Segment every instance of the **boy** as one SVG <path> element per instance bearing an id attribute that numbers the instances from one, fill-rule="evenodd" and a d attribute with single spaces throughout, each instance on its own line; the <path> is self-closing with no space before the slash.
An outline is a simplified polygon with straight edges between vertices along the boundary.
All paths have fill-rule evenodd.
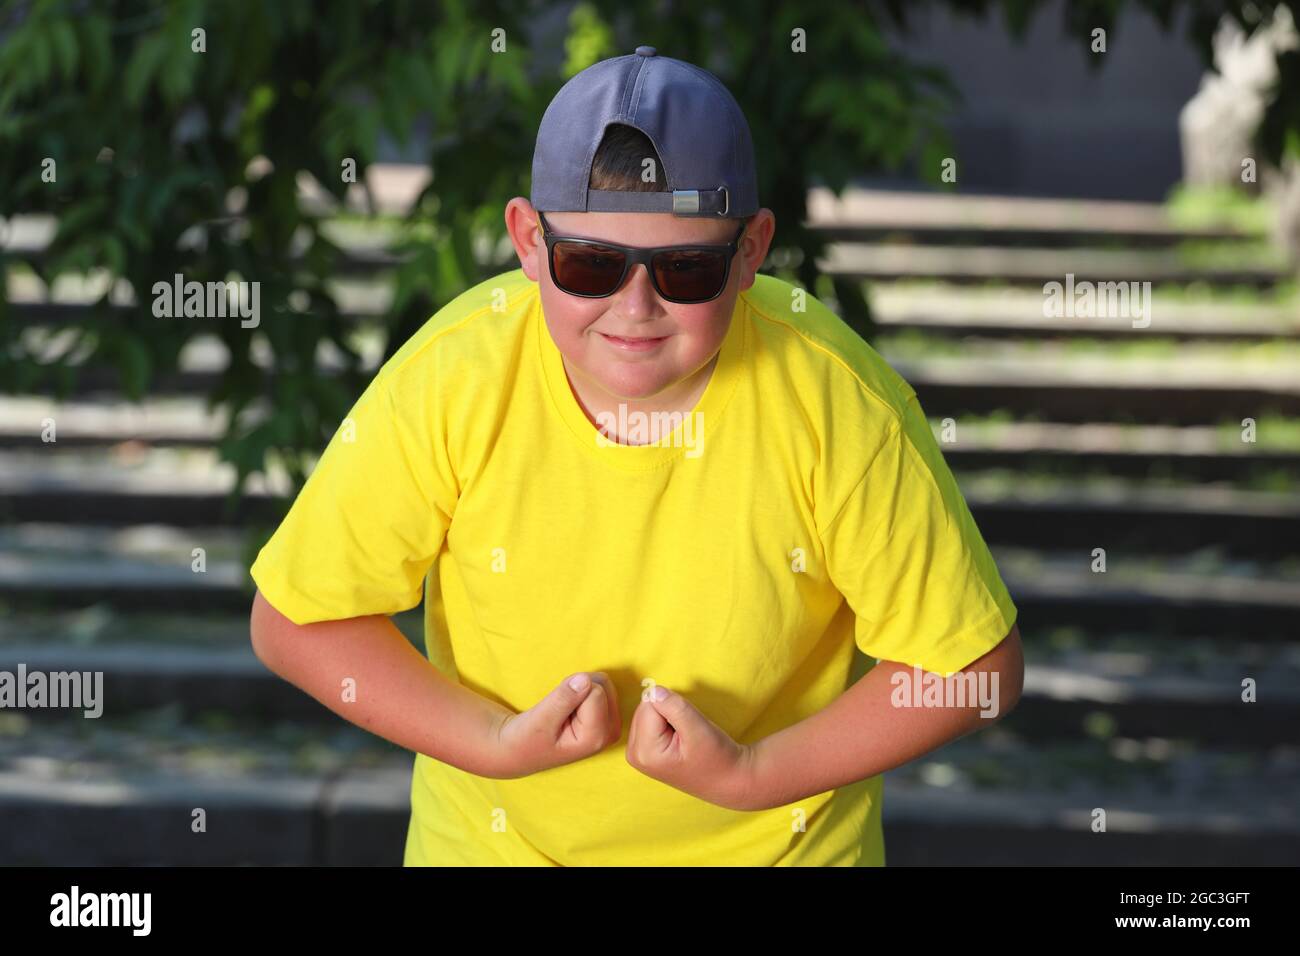
<path id="1" fill-rule="evenodd" d="M 1019 698 L 1022 667 L 1014 607 L 908 384 L 823 304 L 758 271 L 774 234 L 771 210 L 758 208 L 751 137 L 740 107 L 713 74 L 643 47 L 580 72 L 553 99 L 538 130 L 530 201 L 512 199 L 504 216 L 522 268 L 487 280 L 444 307 L 377 373 L 251 570 L 259 589 L 252 613 L 253 646 L 264 663 L 348 719 L 415 752 L 405 865 L 882 865 L 881 774 L 981 725 L 976 707 L 913 707 L 924 695 L 901 685 L 923 673 L 992 679 L 1002 714 Z M 427 662 L 386 617 L 417 605 L 424 590 Z M 879 662 L 852 683 L 855 647 Z"/>

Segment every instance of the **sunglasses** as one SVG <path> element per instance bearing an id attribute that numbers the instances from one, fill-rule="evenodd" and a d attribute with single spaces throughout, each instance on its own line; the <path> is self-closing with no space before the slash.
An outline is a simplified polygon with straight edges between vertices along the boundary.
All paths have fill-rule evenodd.
<path id="1" fill-rule="evenodd" d="M 563 236 L 552 233 L 543 213 L 539 212 L 552 280 L 557 287 L 571 295 L 593 298 L 608 297 L 621 287 L 631 267 L 639 262 L 645 264 L 655 290 L 666 301 L 683 304 L 702 303 L 716 298 L 727 285 L 731 264 L 746 226 L 742 224 L 733 240 L 724 245 L 712 244 L 642 247 L 625 246 L 605 241 Z"/>

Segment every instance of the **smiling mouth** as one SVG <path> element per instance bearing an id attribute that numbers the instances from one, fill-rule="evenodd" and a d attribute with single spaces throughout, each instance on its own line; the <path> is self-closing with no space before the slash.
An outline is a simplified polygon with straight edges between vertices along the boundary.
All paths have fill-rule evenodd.
<path id="1" fill-rule="evenodd" d="M 612 335 L 600 332 L 601 336 L 613 346 L 628 350 L 646 350 L 654 348 L 661 343 L 667 340 L 668 336 L 650 337 L 629 337 Z"/>

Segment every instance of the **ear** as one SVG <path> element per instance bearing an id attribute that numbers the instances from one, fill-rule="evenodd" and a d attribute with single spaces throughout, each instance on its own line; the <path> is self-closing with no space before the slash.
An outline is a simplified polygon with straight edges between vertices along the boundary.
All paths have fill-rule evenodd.
<path id="1" fill-rule="evenodd" d="M 740 279 L 739 290 L 743 291 L 752 287 L 755 275 L 766 259 L 774 237 L 775 225 L 775 216 L 769 208 L 763 207 L 755 213 L 746 229 L 739 248 L 740 260 Z"/>
<path id="2" fill-rule="evenodd" d="M 523 272 L 530 279 L 535 282 L 539 281 L 540 269 L 544 265 L 545 245 L 542 239 L 541 228 L 537 213 L 528 200 L 521 197 L 515 197 L 508 202 L 505 208 L 505 223 Z"/>

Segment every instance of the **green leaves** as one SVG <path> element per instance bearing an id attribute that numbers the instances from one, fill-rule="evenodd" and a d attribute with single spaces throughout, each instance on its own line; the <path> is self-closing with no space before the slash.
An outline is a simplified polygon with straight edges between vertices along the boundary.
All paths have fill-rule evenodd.
<path id="1" fill-rule="evenodd" d="M 77 67 L 78 55 L 77 39 L 75 31 L 69 22 L 61 20 L 51 23 L 49 38 L 62 79 L 65 84 L 71 83 Z"/>
<path id="2" fill-rule="evenodd" d="M 566 80 L 592 64 L 614 54 L 614 37 L 609 25 L 595 6 L 587 2 L 581 2 L 575 5 L 569 16 L 569 33 L 565 43 L 565 59 L 563 67 L 563 75 Z"/>
<path id="3" fill-rule="evenodd" d="M 121 376 L 125 393 L 130 398 L 137 399 L 144 396 L 149 379 L 151 364 L 149 351 L 142 341 L 132 335 L 116 334 L 110 339 L 116 352 L 117 366 Z"/>
<path id="4" fill-rule="evenodd" d="M 1296 92 L 1300 87 L 1300 51 L 1292 49 L 1280 53 L 1277 59 L 1278 77 L 1272 88 L 1259 133 L 1265 156 L 1275 165 L 1280 165 L 1284 156 L 1300 161 L 1300 96 Z"/>
<path id="5" fill-rule="evenodd" d="M 145 38 L 136 48 L 128 63 L 123 80 L 123 93 L 128 105 L 134 108 L 139 108 L 152 81 L 161 68 L 168 53 L 167 45 L 169 41 L 165 34 L 155 33 Z"/>

